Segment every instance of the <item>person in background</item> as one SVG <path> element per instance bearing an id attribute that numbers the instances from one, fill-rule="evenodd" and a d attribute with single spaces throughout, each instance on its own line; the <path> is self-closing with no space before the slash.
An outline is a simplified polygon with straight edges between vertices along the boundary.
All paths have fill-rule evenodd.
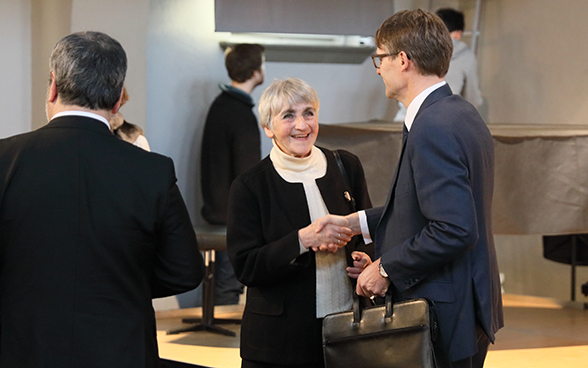
<path id="1" fill-rule="evenodd" d="M 238 279 L 247 286 L 246 303 L 241 326 L 240 350 L 243 368 L 260 367 L 323 367 L 322 340 L 322 318 L 327 314 L 351 309 L 354 282 L 347 275 L 346 267 L 357 268 L 353 260 L 361 260 L 360 251 L 370 251 L 360 239 L 355 239 L 342 248 L 350 239 L 347 221 L 344 217 L 316 232 L 322 221 L 331 219 L 330 214 L 346 215 L 353 211 L 352 196 L 359 210 L 371 207 L 362 166 L 357 157 L 346 151 L 339 151 L 349 183 L 348 187 L 332 151 L 314 146 L 319 130 L 318 120 L 319 100 L 314 89 L 301 79 L 289 78 L 284 80 L 275 80 L 262 95 L 259 104 L 260 123 L 273 145 L 270 155 L 234 181 L 230 194 L 227 231 L 227 249 Z M 329 251 L 318 251 L 323 243 Z"/>
<path id="2" fill-rule="evenodd" d="M 387 97 L 401 102 L 407 107 L 402 150 L 386 205 L 347 216 L 352 234 L 363 234 L 365 240 L 375 242 L 376 260 L 366 266 L 357 279 L 357 293 L 365 297 L 384 296 L 389 288 L 399 301 L 426 297 L 435 303 L 441 339 L 453 368 L 482 368 L 489 345 L 503 322 L 500 282 L 492 229 L 492 202 L 494 178 L 494 145 L 490 132 L 474 106 L 452 92 L 444 79 L 450 64 L 452 43 L 448 30 L 438 16 L 419 9 L 398 12 L 382 23 L 375 35 L 377 49 L 372 58 L 377 71 L 384 83 Z"/>
<path id="3" fill-rule="evenodd" d="M 435 13 L 442 19 L 449 31 L 453 45 L 453 50 L 448 72 L 445 78 L 446 81 L 455 94 L 459 94 L 478 109 L 483 105 L 483 99 L 479 87 L 479 83 L 476 58 L 474 54 L 461 39 L 463 34 L 465 25 L 463 13 L 450 8 L 441 8 Z"/>
<path id="4" fill-rule="evenodd" d="M 49 123 L 36 131 L 0 140 L 0 367 L 156 368 L 160 366 L 152 299 L 181 293 L 196 288 L 204 276 L 204 264 L 187 210 L 177 186 L 173 163 L 171 158 L 137 149 L 115 137 L 110 130 L 109 120 L 119 110 L 127 65 L 126 54 L 120 43 L 101 32 L 81 32 L 68 35 L 56 44 L 50 57 L 50 80 L 47 92 L 46 110 Z"/>
<path id="5" fill-rule="evenodd" d="M 125 141 L 126 141 L 147 151 L 150 151 L 150 147 L 142 129 L 138 126 L 127 122 L 119 111 L 111 118 L 110 122 L 111 128 L 116 135 Z M 129 99 L 129 97 L 126 89 L 123 85 L 123 93 L 121 101 L 121 108 Z"/>
<path id="6" fill-rule="evenodd" d="M 254 102 L 251 96 L 252 91 L 264 81 L 264 47 L 257 44 L 239 44 L 225 50 L 225 65 L 231 80 L 231 85 L 220 85 L 221 93 L 217 96 L 209 109 L 205 124 L 201 149 L 201 184 L 203 201 L 202 216 L 210 225 L 226 225 L 229 191 L 233 180 L 259 162 L 261 157 L 260 134 L 256 117 L 252 111 Z M 215 262 L 215 305 L 224 305 L 237 304 L 244 287 L 237 280 L 231 265 L 224 251 L 217 251 Z"/>

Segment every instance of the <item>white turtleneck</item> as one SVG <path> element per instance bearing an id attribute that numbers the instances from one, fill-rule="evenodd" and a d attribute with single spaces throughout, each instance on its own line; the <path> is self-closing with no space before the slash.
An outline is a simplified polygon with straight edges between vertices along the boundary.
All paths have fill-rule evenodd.
<path id="1" fill-rule="evenodd" d="M 286 181 L 290 183 L 302 183 L 305 191 L 311 222 L 329 214 L 319 189 L 315 180 L 322 177 L 326 174 L 327 166 L 327 161 L 323 152 L 313 145 L 310 156 L 302 158 L 293 157 L 280 150 L 275 143 L 270 153 L 270 159 L 279 175 Z M 342 247 L 335 253 L 315 252 L 316 268 L 316 318 L 322 318 L 328 314 L 351 309 L 352 305 L 352 295 L 351 284 L 346 272 L 346 260 L 345 251 Z M 301 254 L 309 250 L 300 244 Z"/>

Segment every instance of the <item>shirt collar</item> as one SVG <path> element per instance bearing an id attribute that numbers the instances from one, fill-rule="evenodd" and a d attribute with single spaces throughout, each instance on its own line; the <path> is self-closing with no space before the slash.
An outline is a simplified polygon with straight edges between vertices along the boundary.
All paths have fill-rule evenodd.
<path id="1" fill-rule="evenodd" d="M 443 81 L 429 87 L 421 92 L 420 94 L 415 97 L 408 107 L 405 119 L 405 124 L 409 132 L 411 127 L 418 112 L 421 106 L 424 101 L 432 92 L 446 84 L 447 82 Z"/>
<path id="2" fill-rule="evenodd" d="M 53 116 L 51 120 L 52 120 L 58 117 L 67 116 L 79 116 L 91 118 L 98 120 L 106 124 L 109 130 L 111 130 L 111 128 L 109 122 L 103 117 L 94 113 L 84 111 L 70 110 L 68 111 L 63 111 L 58 113 Z"/>

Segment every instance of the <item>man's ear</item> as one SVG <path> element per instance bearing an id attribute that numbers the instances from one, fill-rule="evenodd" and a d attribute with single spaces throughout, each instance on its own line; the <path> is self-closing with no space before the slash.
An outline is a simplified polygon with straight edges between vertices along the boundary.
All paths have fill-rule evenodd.
<path id="1" fill-rule="evenodd" d="M 261 68 L 253 72 L 252 78 L 254 79 L 257 84 L 258 85 L 262 83 L 263 83 L 264 77 L 264 72 Z"/>
<path id="2" fill-rule="evenodd" d="M 50 79 L 51 79 L 47 95 L 47 102 L 50 103 L 55 103 L 58 97 L 57 87 L 56 86 L 55 77 L 53 72 L 51 72 L 50 75 Z"/>
<path id="3" fill-rule="evenodd" d="M 400 51 L 398 55 L 398 56 L 400 59 L 400 65 L 403 71 L 407 69 L 409 65 L 410 59 L 407 54 L 403 51 Z"/>
<path id="4" fill-rule="evenodd" d="M 117 102 L 113 109 L 112 108 L 111 112 L 113 115 L 117 113 L 120 108 L 122 103 L 122 99 L 124 91 L 124 87 L 122 90 L 121 88 L 121 93 Z"/>

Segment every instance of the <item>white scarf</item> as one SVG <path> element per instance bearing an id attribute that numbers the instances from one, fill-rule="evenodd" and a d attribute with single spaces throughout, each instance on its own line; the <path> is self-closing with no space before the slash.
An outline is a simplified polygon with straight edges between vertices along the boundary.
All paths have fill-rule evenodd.
<path id="1" fill-rule="evenodd" d="M 305 191 L 311 222 L 313 222 L 319 218 L 325 216 L 329 213 L 315 180 L 325 176 L 327 169 L 327 161 L 323 152 L 313 145 L 309 156 L 301 158 L 294 157 L 286 154 L 273 142 L 274 146 L 270 153 L 270 159 L 279 175 L 286 181 L 290 183 L 302 183 Z M 351 284 L 346 272 L 346 257 L 344 248 L 340 248 L 336 253 L 317 252 L 315 256 L 316 264 L 316 318 L 322 318 L 328 314 L 351 309 L 352 303 L 352 295 Z"/>

